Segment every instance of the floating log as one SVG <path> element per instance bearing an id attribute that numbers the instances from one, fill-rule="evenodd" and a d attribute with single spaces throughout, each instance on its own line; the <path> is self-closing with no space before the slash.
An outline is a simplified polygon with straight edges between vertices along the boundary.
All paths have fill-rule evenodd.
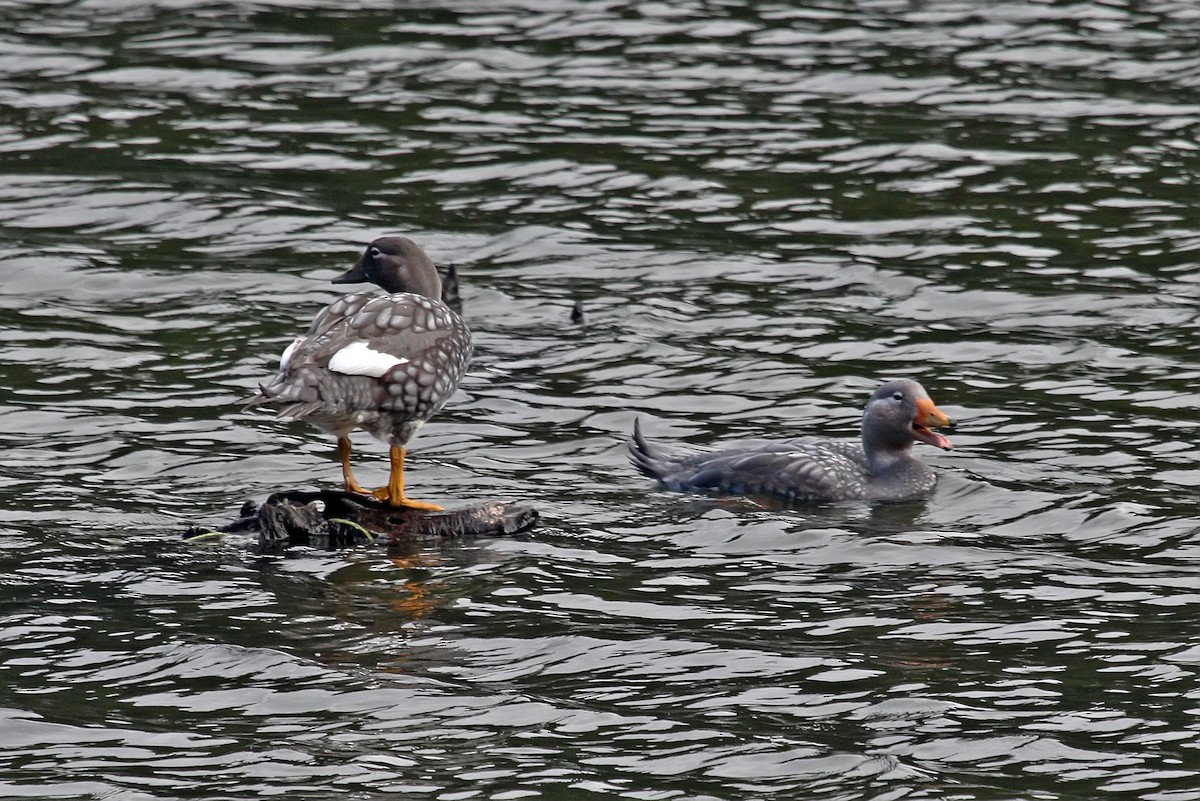
<path id="1" fill-rule="evenodd" d="M 190 529 L 183 535 L 186 540 L 213 535 L 257 532 L 261 549 L 276 551 L 295 544 L 334 549 L 371 543 L 383 545 L 455 538 L 508 536 L 527 531 L 535 525 L 539 513 L 529 505 L 494 501 L 451 510 L 429 511 L 393 507 L 368 496 L 333 490 L 292 490 L 272 494 L 260 507 L 250 500 L 243 504 L 238 519 L 218 529 Z"/>

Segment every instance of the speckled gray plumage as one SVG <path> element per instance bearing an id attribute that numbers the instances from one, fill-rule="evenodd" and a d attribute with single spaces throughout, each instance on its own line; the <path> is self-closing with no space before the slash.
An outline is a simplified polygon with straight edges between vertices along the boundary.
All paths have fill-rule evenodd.
<path id="1" fill-rule="evenodd" d="M 775 495 L 794 500 L 814 502 L 853 500 L 901 500 L 923 496 L 935 487 L 936 477 L 930 468 L 911 454 L 913 442 L 912 424 L 917 415 L 916 401 L 929 397 L 916 381 L 896 380 L 879 387 L 868 402 L 863 418 L 863 438 L 856 440 L 808 436 L 789 439 L 741 441 L 713 451 L 691 454 L 669 454 L 648 443 L 636 422 L 629 448 L 633 464 L 642 472 L 674 490 L 717 490 L 729 493 Z M 949 441 L 937 434 L 928 435 L 946 443 L 938 446 L 949 448 Z"/>
<path id="2" fill-rule="evenodd" d="M 359 427 L 383 440 L 402 447 L 425 421 L 434 415 L 454 393 L 468 365 L 472 349 L 471 336 L 462 318 L 440 300 L 441 287 L 429 258 L 408 240 L 393 237 L 376 240 L 352 271 L 337 281 L 372 280 L 388 289 L 412 286 L 433 297 L 411 292 L 358 292 L 338 299 L 317 313 L 307 332 L 294 343 L 284 365 L 251 402 L 274 406 L 284 418 L 304 419 L 340 437 Z M 387 356 L 397 363 L 379 375 L 351 375 L 330 368 L 330 360 L 353 344 L 388 363 Z M 362 269 L 373 247 L 381 244 L 386 249 L 389 243 L 411 257 L 413 275 L 397 277 Z"/>

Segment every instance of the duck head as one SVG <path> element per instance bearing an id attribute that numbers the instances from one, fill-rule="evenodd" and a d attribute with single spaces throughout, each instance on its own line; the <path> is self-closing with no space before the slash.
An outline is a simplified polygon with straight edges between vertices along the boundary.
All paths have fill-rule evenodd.
<path id="1" fill-rule="evenodd" d="M 405 292 L 420 295 L 437 300 L 441 299 L 441 282 L 435 266 L 427 254 L 411 240 L 400 236 L 386 236 L 372 241 L 351 269 L 331 282 L 341 284 L 371 282 L 391 293 Z"/>
<path id="2" fill-rule="evenodd" d="M 900 451 L 909 449 L 914 441 L 920 441 L 948 451 L 953 446 L 948 438 L 932 429 L 936 427 L 953 427 L 953 421 L 936 407 L 923 387 L 915 381 L 902 379 L 887 382 L 875 391 L 866 405 L 863 418 L 863 440 L 869 454 L 872 450 Z"/>

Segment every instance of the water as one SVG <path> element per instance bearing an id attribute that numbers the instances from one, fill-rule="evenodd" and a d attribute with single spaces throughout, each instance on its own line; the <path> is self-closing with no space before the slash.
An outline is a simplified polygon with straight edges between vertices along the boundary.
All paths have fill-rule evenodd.
<path id="1" fill-rule="evenodd" d="M 1190 2 L 627 2 L 93 3 L 0 3 L 0 366 L 7 391 L 0 402 L 0 796 L 52 798 L 432 798 L 941 799 L 1200 798 L 1200 541 L 1197 442 L 1200 79 L 1195 10 Z M 184 525 L 221 523 L 274 489 L 337 485 L 331 442 L 312 430 L 239 410 L 287 342 L 336 291 L 329 283 L 373 236 L 403 232 L 458 269 L 478 353 L 461 392 L 412 445 L 410 492 L 451 505 L 492 498 L 533 502 L 543 521 L 530 538 L 259 557 L 245 538 L 201 546 L 178 541 Z M 792 508 L 660 491 L 628 467 L 622 445 L 637 415 L 657 441 L 683 443 L 818 430 L 853 435 L 859 406 L 881 376 L 917 377 L 959 424 L 953 452 L 921 451 L 941 476 L 935 496 L 915 504 Z M 384 448 L 361 438 L 357 470 L 364 483 L 383 482 Z"/>

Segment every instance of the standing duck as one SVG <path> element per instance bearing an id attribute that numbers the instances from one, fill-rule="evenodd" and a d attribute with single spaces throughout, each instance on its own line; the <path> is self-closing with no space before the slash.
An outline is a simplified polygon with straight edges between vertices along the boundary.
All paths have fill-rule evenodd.
<path id="1" fill-rule="evenodd" d="M 864 409 L 861 440 L 809 436 L 775 441 L 750 441 L 699 454 L 676 455 L 663 453 L 646 441 L 637 423 L 629 446 L 632 462 L 644 474 L 675 490 L 718 490 L 731 493 L 776 495 L 796 501 L 823 502 L 855 499 L 897 501 L 920 497 L 931 492 L 937 479 L 931 469 L 912 455 L 912 446 L 918 440 L 949 451 L 952 442 L 930 427 L 954 425 L 935 405 L 921 385 L 911 380 L 892 380 L 875 390 Z"/>
<path id="2" fill-rule="evenodd" d="M 415 432 L 451 398 L 466 369 L 472 350 L 471 335 L 463 320 L 441 300 L 442 286 L 435 266 L 423 250 L 406 237 L 390 236 L 373 240 L 350 270 L 332 281 L 336 284 L 373 282 L 388 294 L 367 291 L 346 295 L 318 312 L 307 332 L 288 346 L 281 356 L 278 372 L 247 404 L 274 406 L 282 418 L 305 419 L 337 437 L 337 449 L 347 492 L 369 494 L 395 507 L 440 511 L 440 506 L 407 498 L 404 489 L 405 446 Z M 352 473 L 350 433 L 360 428 L 390 445 L 390 471 L 388 485 L 372 492 L 361 487 Z"/>

